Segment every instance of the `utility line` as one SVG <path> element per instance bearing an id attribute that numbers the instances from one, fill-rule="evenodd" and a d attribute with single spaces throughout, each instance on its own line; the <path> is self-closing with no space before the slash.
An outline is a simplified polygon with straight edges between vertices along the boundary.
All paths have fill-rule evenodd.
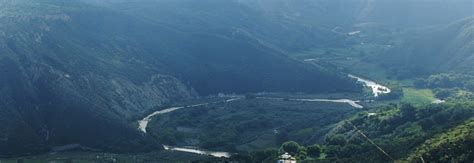
<path id="1" fill-rule="evenodd" d="M 425 163 L 425 161 L 423 157 L 421 155 L 420 158 L 422 162 L 423 163 Z"/>
<path id="2" fill-rule="evenodd" d="M 373 145 L 380 151 L 389 158 L 393 161 L 396 162 L 394 158 L 392 157 L 384 150 L 374 142 L 359 129 L 359 128 L 349 121 L 346 120 L 347 123 L 349 124 L 360 134 L 369 142 Z"/>

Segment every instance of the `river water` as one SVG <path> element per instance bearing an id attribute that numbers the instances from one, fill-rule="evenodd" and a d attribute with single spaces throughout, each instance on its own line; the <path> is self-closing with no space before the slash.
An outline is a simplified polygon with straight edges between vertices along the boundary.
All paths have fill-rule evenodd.
<path id="1" fill-rule="evenodd" d="M 290 100 L 297 101 L 314 102 L 323 102 L 340 103 L 345 103 L 351 105 L 352 107 L 361 109 L 364 108 L 363 106 L 359 104 L 360 102 L 361 101 L 357 101 L 348 99 L 328 99 L 306 98 L 308 99 L 302 98 L 298 98 L 300 99 L 288 99 Z M 285 98 L 269 97 L 256 97 L 260 99 L 275 100 L 282 100 Z"/>
<path id="2" fill-rule="evenodd" d="M 138 121 L 138 129 L 144 133 L 148 133 L 146 129 L 151 119 L 155 116 L 172 112 L 185 108 L 192 108 L 211 104 L 222 103 L 226 103 L 235 101 L 243 99 L 243 97 L 234 97 L 223 101 L 203 103 L 189 106 L 185 106 L 173 107 L 154 112 L 148 115 L 142 119 Z M 176 151 L 205 155 L 209 155 L 215 157 L 230 157 L 232 154 L 225 152 L 219 152 L 203 150 L 193 147 L 176 147 L 164 145 L 163 146 L 165 150 Z M 381 94 L 390 93 L 391 90 L 387 87 L 376 83 L 376 82 L 361 78 L 350 74 L 349 77 L 357 79 L 357 81 L 363 84 L 367 87 L 371 88 L 375 97 L 379 96 Z M 360 101 L 353 100 L 347 99 L 290 99 L 296 101 L 319 102 L 326 102 L 341 103 L 345 103 L 351 105 L 352 107 L 361 109 L 365 107 L 359 104 Z M 263 99 L 284 99 L 282 98 L 259 97 Z"/>
<path id="3" fill-rule="evenodd" d="M 172 112 L 185 108 L 192 108 L 206 105 L 220 103 L 226 103 L 242 99 L 241 97 L 235 97 L 233 98 L 222 101 L 214 102 L 210 102 L 198 104 L 187 106 L 173 107 L 157 111 L 150 114 L 144 118 L 138 121 L 139 126 L 138 127 L 139 130 L 145 133 L 147 133 L 146 127 L 147 128 L 149 122 L 151 121 L 152 117 L 159 115 L 168 113 Z"/>
<path id="4" fill-rule="evenodd" d="M 370 80 L 366 79 L 350 74 L 347 76 L 354 79 L 357 79 L 357 82 L 359 82 L 363 84 L 365 86 L 371 88 L 371 89 L 373 93 L 374 97 L 377 97 L 382 94 L 387 94 L 391 92 L 391 90 L 387 87 Z"/>
<path id="5" fill-rule="evenodd" d="M 348 99 L 296 99 L 294 100 L 299 101 L 316 102 L 325 102 L 342 103 L 346 103 L 352 106 L 352 107 L 361 109 L 365 107 L 363 106 L 359 104 L 357 104 L 361 101 L 356 101 Z"/>
<path id="6" fill-rule="evenodd" d="M 219 157 L 219 158 L 223 157 L 228 158 L 232 155 L 231 154 L 227 152 L 218 152 L 202 150 L 194 147 L 176 147 L 164 145 L 163 146 L 165 150 L 173 151 L 177 151 L 189 153 L 199 154 L 203 155 L 207 155 L 215 157 Z"/>
<path id="7" fill-rule="evenodd" d="M 157 111 L 150 114 L 144 118 L 138 121 L 138 129 L 144 133 L 147 133 L 147 129 L 148 124 L 154 116 L 160 115 L 176 111 L 185 108 L 192 108 L 211 104 L 222 103 L 227 103 L 235 101 L 242 99 L 242 97 L 235 97 L 223 101 L 213 102 L 202 103 L 188 106 L 173 107 Z M 197 148 L 191 147 L 176 147 L 165 145 L 163 145 L 163 146 L 165 150 L 174 151 L 179 151 L 189 153 L 199 154 L 203 155 L 207 155 L 215 157 L 224 157 L 228 158 L 232 155 L 226 152 L 218 152 L 202 150 Z"/>

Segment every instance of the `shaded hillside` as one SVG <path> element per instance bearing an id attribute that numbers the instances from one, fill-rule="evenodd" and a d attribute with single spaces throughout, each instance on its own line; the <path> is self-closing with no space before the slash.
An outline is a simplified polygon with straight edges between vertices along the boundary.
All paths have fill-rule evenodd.
<path id="1" fill-rule="evenodd" d="M 418 31 L 420 34 L 415 34 L 403 44 L 399 45 L 378 60 L 382 60 L 382 64 L 396 74 L 400 76 L 412 76 L 421 74 L 425 74 L 454 71 L 461 72 L 470 72 L 474 67 L 474 18 L 468 18 L 450 24 L 446 26 L 434 27 L 424 31 Z"/>
<path id="2" fill-rule="evenodd" d="M 470 0 L 360 0 L 362 4 L 357 10 L 355 19 L 357 23 L 369 22 L 373 22 L 400 28 L 429 26 L 434 25 L 440 25 L 450 23 L 454 20 L 461 19 L 472 15 L 472 7 L 474 2 Z"/>
<path id="3" fill-rule="evenodd" d="M 473 2 L 469 0 L 294 0 L 290 1 L 280 0 L 235 0 L 258 9 L 269 15 L 289 21 L 298 22 L 298 24 L 311 25 L 315 25 L 333 28 L 337 26 L 342 27 L 349 27 L 355 24 L 364 23 L 373 23 L 405 28 L 410 27 L 437 25 L 446 23 L 472 15 L 472 8 Z"/>
<path id="4" fill-rule="evenodd" d="M 94 11 L 76 11 L 85 7 L 78 4 L 70 4 L 66 6 L 59 6 L 47 3 L 32 3 L 25 1 L 2 2 L 2 10 L 0 19 L 2 35 L 0 39 L 1 45 L 0 65 L 2 76 L 0 87 L 0 104 L 2 111 L 0 118 L 2 124 L 1 129 L 0 154 L 5 155 L 29 152 L 48 151 L 50 147 L 72 144 L 78 144 L 88 147 L 118 151 L 151 149 L 153 144 L 143 138 L 134 127 L 130 126 L 128 120 L 138 116 L 153 107 L 169 102 L 174 99 L 183 99 L 195 97 L 195 93 L 173 77 L 165 75 L 161 75 L 159 71 L 146 68 L 138 62 L 133 62 L 129 53 L 125 55 L 121 48 L 113 48 L 120 46 L 118 42 L 108 42 L 103 39 L 117 39 L 112 37 L 104 37 L 100 31 L 91 31 L 80 25 L 81 14 L 94 13 Z"/>
<path id="5" fill-rule="evenodd" d="M 293 51 L 302 50 L 316 46 L 322 46 L 336 43 L 341 40 L 341 37 L 335 35 L 327 28 L 322 24 L 308 24 L 288 19 L 273 16 L 268 14 L 263 10 L 242 4 L 233 0 L 181 0 L 169 1 L 141 0 L 135 1 L 125 0 L 121 1 L 105 2 L 101 1 L 92 4 L 98 3 L 109 8 L 128 13 L 130 15 L 139 16 L 148 21 L 153 22 L 186 32 L 192 32 L 212 34 L 228 37 L 246 37 L 246 39 L 270 47 L 275 50 L 282 51 Z M 84 0 L 90 2 L 94 2 L 97 0 Z"/>
<path id="6" fill-rule="evenodd" d="M 322 68 L 316 68 L 293 60 L 285 55 L 285 51 L 295 48 L 309 47 L 306 42 L 312 45 L 316 44 L 324 38 L 330 37 L 327 32 L 319 30 L 311 31 L 313 29 L 295 25 L 286 27 L 278 21 L 268 20 L 260 15 L 259 12 L 247 7 L 231 1 L 215 1 L 211 0 L 199 1 L 188 0 L 170 1 L 153 1 L 143 0 L 112 3 L 106 3 L 104 6 L 116 12 L 120 12 L 150 24 L 152 29 L 142 29 L 140 33 L 148 33 L 147 37 L 138 36 L 136 40 L 136 46 L 142 47 L 149 56 L 146 60 L 155 59 L 157 63 L 163 63 L 173 75 L 191 85 L 201 94 L 232 93 L 256 92 L 265 91 L 287 91 L 318 92 L 351 91 L 358 89 L 354 84 L 343 75 L 335 71 Z M 136 25 L 130 27 L 136 29 Z"/>
<path id="7" fill-rule="evenodd" d="M 47 151 L 54 147 L 72 144 L 79 144 L 85 147 L 111 151 L 141 151 L 158 148 L 154 143 L 144 136 L 130 123 L 155 107 L 208 94 L 257 92 L 263 91 L 310 92 L 358 91 L 360 87 L 343 75 L 328 70 L 318 69 L 290 59 L 282 53 L 267 46 L 244 34 L 237 34 L 232 36 L 196 31 L 185 31 L 138 16 L 125 14 L 117 10 L 96 7 L 75 2 L 55 0 L 43 0 L 39 1 L 22 0 L 0 2 L 0 74 L 5 77 L 0 79 L 0 123 L 7 124 L 0 126 L 0 156 L 14 154 Z"/>

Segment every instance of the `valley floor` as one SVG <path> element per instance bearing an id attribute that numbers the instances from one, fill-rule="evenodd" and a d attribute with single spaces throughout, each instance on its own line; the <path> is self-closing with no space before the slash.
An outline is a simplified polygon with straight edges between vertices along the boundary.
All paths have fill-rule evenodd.
<path id="1" fill-rule="evenodd" d="M 205 98 L 192 102 L 176 104 L 171 107 L 157 110 L 132 123 L 137 126 L 137 130 L 163 144 L 166 150 L 143 154 L 112 154 L 88 152 L 69 152 L 0 160 L 0 163 L 21 161 L 28 162 L 188 162 L 194 160 L 207 160 L 213 157 L 228 157 L 244 155 L 250 157 L 261 154 L 270 159 L 275 159 L 274 155 L 264 154 L 269 150 L 280 152 L 281 145 L 288 141 L 295 141 L 301 144 L 301 148 L 307 150 L 304 146 L 321 145 L 321 156 L 311 158 L 302 151 L 300 160 L 307 159 L 346 162 L 356 160 L 388 161 L 393 160 L 405 161 L 422 156 L 437 160 L 431 153 L 442 153 L 453 158 L 456 153 L 434 148 L 441 144 L 451 147 L 442 138 L 448 137 L 457 143 L 472 143 L 472 99 L 463 99 L 466 95 L 473 94 L 463 88 L 453 88 L 454 95 L 443 98 L 438 97 L 440 90 L 436 87 L 419 88 L 415 86 L 415 78 L 399 79 L 391 76 L 389 72 L 376 63 L 362 60 L 370 59 L 388 49 L 391 45 L 363 42 L 347 48 L 332 48 L 316 49 L 292 55 L 295 59 L 317 66 L 327 66 L 345 72 L 363 76 L 348 75 L 366 87 L 362 93 L 316 94 L 288 93 L 261 93 L 242 95 L 223 95 Z M 473 154 L 464 157 L 458 160 L 469 159 Z M 359 35 L 361 31 L 351 33 L 351 35 Z M 463 94 L 462 98 L 458 98 L 457 94 Z M 386 150 L 388 154 L 380 153 Z"/>

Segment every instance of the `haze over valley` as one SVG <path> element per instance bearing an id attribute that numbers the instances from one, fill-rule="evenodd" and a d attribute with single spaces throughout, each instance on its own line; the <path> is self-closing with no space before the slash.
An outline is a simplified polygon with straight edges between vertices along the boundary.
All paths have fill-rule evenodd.
<path id="1" fill-rule="evenodd" d="M 286 159 L 303 162 L 474 162 L 474 2 L 470 0 L 18 0 L 0 0 L 0 162 L 230 162 L 275 162 Z"/>

